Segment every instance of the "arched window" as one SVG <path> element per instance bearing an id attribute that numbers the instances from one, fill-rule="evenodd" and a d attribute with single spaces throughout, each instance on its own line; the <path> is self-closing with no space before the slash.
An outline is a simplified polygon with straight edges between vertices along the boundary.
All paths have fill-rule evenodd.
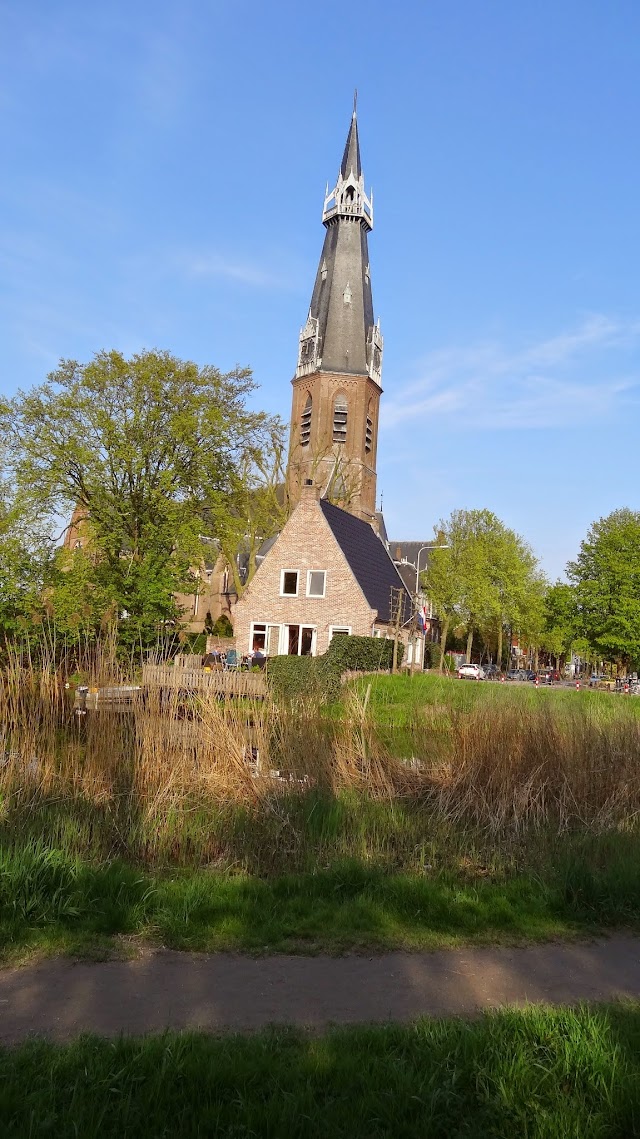
<path id="1" fill-rule="evenodd" d="M 302 446 L 308 446 L 310 439 L 311 426 L 312 408 L 312 399 L 310 394 L 308 396 L 301 415 L 300 430 L 300 440 Z"/>
<path id="2" fill-rule="evenodd" d="M 367 409 L 365 439 L 365 451 L 368 455 L 371 452 L 373 443 L 373 413 L 372 402 L 370 399 Z"/>
<path id="3" fill-rule="evenodd" d="M 342 443 L 346 443 L 348 407 L 346 398 L 343 393 L 339 393 L 335 398 L 333 420 L 333 442 Z"/>

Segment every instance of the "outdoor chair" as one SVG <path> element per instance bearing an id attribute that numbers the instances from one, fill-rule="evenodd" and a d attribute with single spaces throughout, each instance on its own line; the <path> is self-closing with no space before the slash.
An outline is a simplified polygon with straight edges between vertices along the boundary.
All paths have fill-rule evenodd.
<path id="1" fill-rule="evenodd" d="M 224 666 L 224 670 L 239 670 L 239 664 L 236 650 L 234 649 L 227 650 Z"/>

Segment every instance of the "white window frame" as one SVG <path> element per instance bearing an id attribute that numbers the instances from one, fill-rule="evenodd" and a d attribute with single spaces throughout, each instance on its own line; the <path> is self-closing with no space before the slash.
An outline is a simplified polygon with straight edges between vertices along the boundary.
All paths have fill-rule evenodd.
<path id="1" fill-rule="evenodd" d="M 320 599 L 325 597 L 326 593 L 327 571 L 325 570 L 316 569 L 312 570 L 311 569 L 307 571 L 307 577 L 306 594 L 307 598 Z M 323 591 L 319 594 L 310 594 L 311 573 L 319 573 L 323 574 Z"/>
<path id="2" fill-rule="evenodd" d="M 264 651 L 266 655 L 281 655 L 282 650 L 283 631 L 284 627 L 280 622 L 265 620 L 259 621 L 251 621 L 248 647 L 248 651 L 251 652 L 253 648 L 253 640 L 257 628 L 264 629 L 265 643 Z M 277 629 L 277 647 L 275 653 L 269 653 L 269 634 L 271 629 Z"/>
<path id="3" fill-rule="evenodd" d="M 285 623 L 282 627 L 281 650 L 281 655 L 291 655 L 300 656 L 303 629 L 307 629 L 311 631 L 311 652 L 307 655 L 317 656 L 317 626 L 309 623 L 292 621 Z M 289 629 L 291 625 L 298 625 L 298 631 L 297 652 L 293 654 L 288 653 L 289 641 Z"/>
<path id="4" fill-rule="evenodd" d="M 280 587 L 280 596 L 282 597 L 297 598 L 299 594 L 300 584 L 300 570 L 293 568 L 284 568 L 281 570 Z M 284 593 L 284 582 L 285 574 L 296 574 L 296 593 Z"/>
<path id="5" fill-rule="evenodd" d="M 348 626 L 338 625 L 329 625 L 329 645 L 332 640 L 335 633 L 351 635 L 352 631 L 352 627 Z"/>

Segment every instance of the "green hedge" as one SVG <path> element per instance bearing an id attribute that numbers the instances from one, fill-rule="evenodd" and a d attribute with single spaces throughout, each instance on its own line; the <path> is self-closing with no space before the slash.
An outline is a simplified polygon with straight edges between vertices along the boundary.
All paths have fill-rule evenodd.
<path id="1" fill-rule="evenodd" d="M 338 635 L 333 638 L 326 653 L 327 658 L 338 665 L 341 671 L 351 670 L 356 671 L 366 671 L 387 670 L 391 669 L 393 660 L 393 641 L 387 639 L 352 635 L 348 636 Z M 400 642 L 398 646 L 397 662 L 399 667 L 403 659 L 404 645 Z"/>
<path id="2" fill-rule="evenodd" d="M 277 656 L 268 661 L 266 673 L 268 682 L 277 695 L 292 698 L 306 695 L 328 700 L 336 699 L 339 695 L 341 674 L 346 671 L 387 671 L 392 667 L 393 641 L 379 638 L 340 635 L 333 638 L 326 654 L 317 657 L 303 656 Z M 400 642 L 398 648 L 398 666 L 402 660 L 404 647 Z"/>
<path id="3" fill-rule="evenodd" d="M 304 656 L 283 656 L 274 657 L 268 660 L 266 671 L 267 680 L 274 693 L 281 697 L 292 698 L 307 696 L 328 700 L 337 698 L 340 690 L 341 669 L 327 659 L 326 655 L 318 657 Z"/>

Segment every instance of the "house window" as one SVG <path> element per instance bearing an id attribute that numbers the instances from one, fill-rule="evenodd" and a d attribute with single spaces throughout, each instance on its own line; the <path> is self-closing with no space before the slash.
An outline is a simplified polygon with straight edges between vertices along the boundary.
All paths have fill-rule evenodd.
<path id="1" fill-rule="evenodd" d="M 326 579 L 326 571 L 310 570 L 307 576 L 307 597 L 314 598 L 323 598 L 325 595 Z"/>
<path id="2" fill-rule="evenodd" d="M 303 447 L 309 446 L 311 429 L 312 405 L 312 399 L 309 394 L 301 415 L 300 430 L 300 442 Z"/>
<path id="3" fill-rule="evenodd" d="M 278 655 L 279 650 L 280 632 L 280 624 L 258 623 L 253 622 L 251 630 L 250 643 L 249 647 L 253 651 L 258 650 L 268 656 L 273 656 Z"/>
<path id="4" fill-rule="evenodd" d="M 329 644 L 334 636 L 347 636 L 351 635 L 351 627 L 334 626 L 330 626 L 329 631 Z"/>
<path id="5" fill-rule="evenodd" d="M 334 404 L 333 429 L 333 442 L 342 443 L 346 443 L 347 431 L 348 406 L 345 394 L 339 393 L 336 398 Z"/>
<path id="6" fill-rule="evenodd" d="M 281 596 L 298 596 L 298 570 L 283 570 L 281 576 Z"/>

